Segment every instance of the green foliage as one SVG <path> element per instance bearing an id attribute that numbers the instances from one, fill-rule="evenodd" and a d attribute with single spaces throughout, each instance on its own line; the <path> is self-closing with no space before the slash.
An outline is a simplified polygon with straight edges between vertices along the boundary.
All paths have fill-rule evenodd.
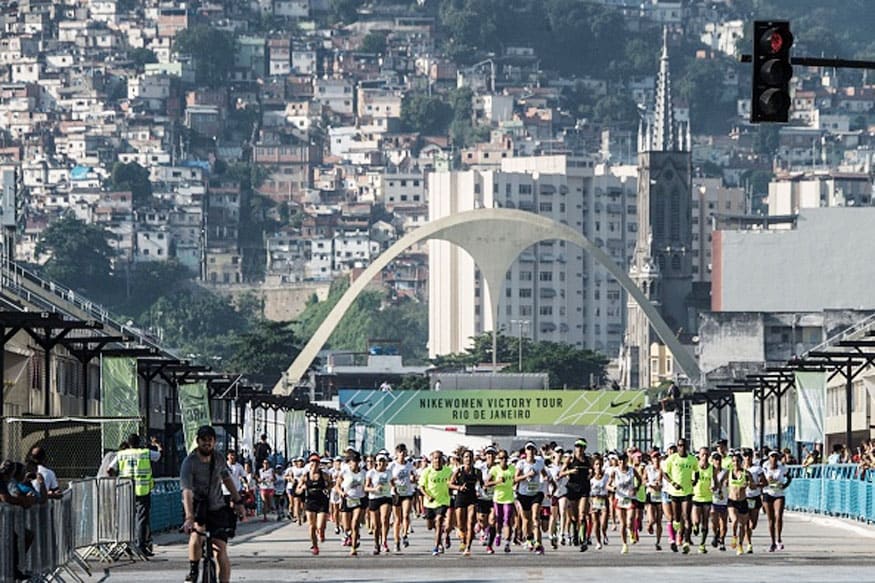
<path id="1" fill-rule="evenodd" d="M 427 376 L 410 374 L 402 377 L 401 382 L 392 389 L 394 390 L 429 390 L 429 380 Z"/>
<path id="2" fill-rule="evenodd" d="M 342 350 L 366 351 L 368 339 L 380 338 L 400 341 L 399 352 L 406 362 L 421 362 L 425 359 L 428 334 L 427 310 L 426 305 L 409 300 L 403 300 L 394 305 L 383 306 L 386 295 L 381 291 L 365 290 L 352 305 L 331 336 L 327 345 L 333 349 Z M 309 301 L 307 306 L 297 319 L 297 332 L 303 338 L 310 338 L 349 286 L 349 282 L 342 278 L 333 282 L 327 299 L 321 302 Z"/>
<path id="3" fill-rule="evenodd" d="M 50 254 L 50 258 L 43 269 L 45 275 L 67 287 L 83 292 L 97 298 L 105 298 L 112 290 L 107 285 L 111 280 L 111 263 L 114 253 L 108 242 L 112 235 L 102 227 L 86 223 L 72 216 L 65 216 L 51 223 L 42 233 L 36 248 L 37 255 Z"/>
<path id="4" fill-rule="evenodd" d="M 693 132 L 720 133 L 726 131 L 736 117 L 736 89 L 733 87 L 727 90 L 724 81 L 726 70 L 733 65 L 727 59 L 716 59 L 710 60 L 694 59 L 689 61 L 677 85 L 679 96 L 688 102 L 690 109 L 690 116 Z"/>
<path id="5" fill-rule="evenodd" d="M 196 76 L 197 82 L 216 87 L 224 84 L 230 71 L 234 67 L 235 47 L 234 38 L 230 33 L 204 25 L 199 25 L 179 31 L 174 40 L 174 49 L 177 53 L 190 55 L 197 60 Z"/>
<path id="6" fill-rule="evenodd" d="M 551 342 L 534 342 L 527 338 L 522 338 L 522 368 L 519 370 L 519 359 L 520 339 L 499 333 L 496 340 L 497 352 L 497 362 L 507 364 L 502 372 L 548 372 L 550 387 L 583 388 L 600 385 L 604 382 L 605 370 L 608 360 L 602 355 L 586 349 L 579 349 L 567 344 Z M 492 362 L 493 340 L 491 331 L 472 338 L 472 347 L 463 353 L 446 355 L 433 359 L 432 363 L 441 368 L 463 367 Z"/>
<path id="7" fill-rule="evenodd" d="M 128 280 L 114 287 L 125 288 L 124 299 L 117 300 L 112 307 L 121 312 L 136 317 L 145 312 L 160 298 L 165 295 L 185 286 L 192 278 L 193 274 L 184 266 L 179 263 L 174 257 L 165 261 L 147 262 L 135 264 L 129 273 L 116 275 L 117 280 L 124 278 Z"/>
<path id="8" fill-rule="evenodd" d="M 454 112 L 452 106 L 437 96 L 430 96 L 419 93 L 409 93 L 402 99 L 401 118 L 402 125 L 405 131 L 416 132 L 428 135 L 434 135 L 447 134 L 451 123 L 454 118 Z"/>
<path id="9" fill-rule="evenodd" d="M 754 143 L 754 151 L 759 155 L 769 158 L 777 156 L 780 140 L 779 127 L 774 124 L 759 124 L 756 131 L 756 135 Z"/>
<path id="10" fill-rule="evenodd" d="M 274 322 L 266 320 L 259 320 L 248 330 L 237 336 L 231 343 L 232 356 L 226 364 L 228 370 L 244 372 L 251 381 L 260 382 L 268 386 L 275 384 L 280 378 L 282 373 L 297 356 L 300 351 L 299 341 L 290 322 Z"/>
<path id="11" fill-rule="evenodd" d="M 357 8 L 361 5 L 361 0 L 330 0 L 330 14 L 333 21 L 337 23 L 348 24 L 356 22 L 358 18 Z"/>
<path id="12" fill-rule="evenodd" d="M 630 126 L 634 126 L 637 124 L 639 117 L 637 105 L 627 94 L 609 92 L 609 94 L 597 100 L 592 110 L 592 114 L 593 120 L 597 123 L 614 125 L 623 124 Z"/>
<path id="13" fill-rule="evenodd" d="M 372 31 L 365 36 L 359 50 L 365 53 L 384 54 L 387 47 L 387 33 L 382 31 Z"/>
<path id="14" fill-rule="evenodd" d="M 145 48 L 137 48 L 130 51 L 128 55 L 137 70 L 143 70 L 145 65 L 148 64 L 157 63 L 158 61 L 156 54 L 152 50 Z"/>
<path id="15" fill-rule="evenodd" d="M 163 331 L 164 339 L 169 346 L 179 349 L 182 354 L 196 354 L 206 358 L 217 356 L 227 362 L 233 352 L 232 344 L 235 336 L 248 330 L 249 322 L 233 305 L 229 299 L 199 287 L 193 286 L 164 295 L 155 302 L 144 316 L 144 320 L 152 323 Z"/>
<path id="16" fill-rule="evenodd" d="M 141 207 L 149 204 L 153 193 L 148 170 L 136 162 L 124 163 L 120 162 L 116 162 L 113 166 L 110 179 L 111 187 L 118 190 L 129 190 L 132 192 L 133 204 L 135 208 Z"/>

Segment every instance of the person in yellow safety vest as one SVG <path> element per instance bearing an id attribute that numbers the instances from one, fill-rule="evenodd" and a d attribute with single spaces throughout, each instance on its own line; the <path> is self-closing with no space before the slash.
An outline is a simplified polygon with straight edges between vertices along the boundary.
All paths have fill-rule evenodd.
<path id="1" fill-rule="evenodd" d="M 154 486 L 154 482 L 152 474 L 152 464 L 160 459 L 162 448 L 154 436 L 151 440 L 151 448 L 140 447 L 141 441 L 139 435 L 133 434 L 128 437 L 128 448 L 118 451 L 115 462 L 118 478 L 131 478 L 134 483 L 136 531 L 136 544 L 139 551 L 142 555 L 149 557 L 153 555 L 150 521 L 151 501 L 151 492 Z"/>

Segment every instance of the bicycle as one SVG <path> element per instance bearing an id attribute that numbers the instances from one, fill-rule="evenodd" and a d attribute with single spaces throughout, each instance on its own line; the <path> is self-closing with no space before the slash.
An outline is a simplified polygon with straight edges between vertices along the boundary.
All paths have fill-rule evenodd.
<path id="1" fill-rule="evenodd" d="M 213 536 L 221 536 L 231 538 L 235 535 L 234 529 L 221 528 L 211 531 L 207 529 L 201 530 L 195 528 L 191 531 L 195 533 L 202 539 L 202 554 L 201 583 L 219 583 L 217 572 L 216 562 L 214 558 Z M 181 528 L 179 532 L 184 532 Z"/>

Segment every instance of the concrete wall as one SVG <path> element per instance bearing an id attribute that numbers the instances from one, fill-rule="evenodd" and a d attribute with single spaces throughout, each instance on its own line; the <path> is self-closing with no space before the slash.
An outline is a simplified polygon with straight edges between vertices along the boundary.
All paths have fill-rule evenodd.
<path id="1" fill-rule="evenodd" d="M 237 285 L 214 287 L 209 288 L 218 293 L 229 295 L 236 299 L 247 293 L 253 293 L 262 300 L 264 305 L 263 314 L 266 319 L 274 321 L 288 321 L 296 319 L 304 309 L 309 298 L 315 293 L 321 302 L 327 298 L 331 282 L 302 282 L 300 283 L 288 283 L 274 286 L 258 285 Z"/>
<path id="2" fill-rule="evenodd" d="M 722 231 L 721 236 L 721 250 L 718 256 L 715 249 L 714 263 L 720 262 L 719 287 L 715 284 L 713 307 L 726 312 L 746 311 L 767 312 L 790 311 L 817 312 L 826 309 L 875 309 L 875 296 L 872 292 L 872 283 L 875 279 L 875 263 L 871 258 L 871 250 L 875 248 L 875 208 L 818 208 L 801 210 L 797 229 L 776 231 Z"/>
<path id="3" fill-rule="evenodd" d="M 699 335 L 700 339 L 698 351 L 700 369 L 706 373 L 731 362 L 764 362 L 764 329 L 762 313 L 731 313 L 709 312 L 699 316 Z"/>

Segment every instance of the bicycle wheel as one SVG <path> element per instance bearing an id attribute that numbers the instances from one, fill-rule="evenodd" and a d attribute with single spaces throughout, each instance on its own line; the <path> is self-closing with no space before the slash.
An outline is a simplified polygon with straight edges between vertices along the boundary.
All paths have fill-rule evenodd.
<path id="1" fill-rule="evenodd" d="M 205 561 L 202 583 L 218 583 L 217 573 L 215 560 L 211 557 L 208 561 Z"/>

